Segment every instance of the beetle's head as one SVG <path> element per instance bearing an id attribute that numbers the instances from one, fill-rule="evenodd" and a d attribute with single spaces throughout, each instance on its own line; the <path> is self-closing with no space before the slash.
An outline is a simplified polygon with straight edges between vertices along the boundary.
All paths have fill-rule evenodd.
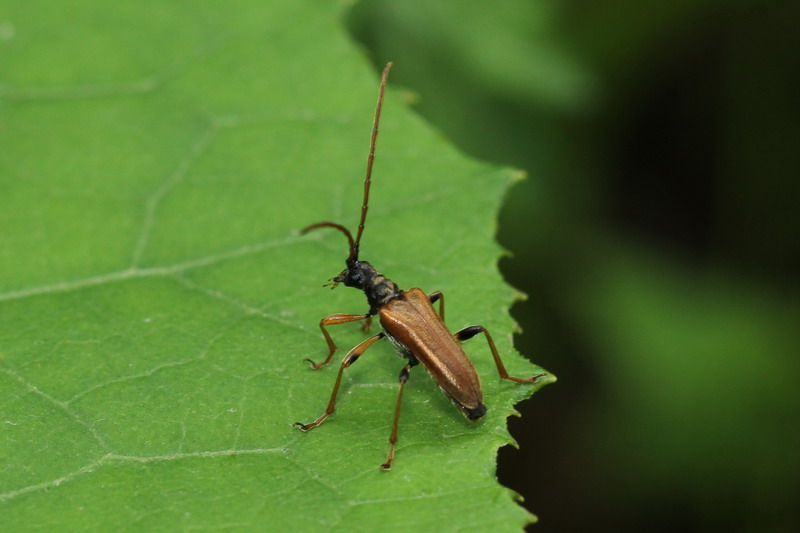
<path id="1" fill-rule="evenodd" d="M 340 283 L 344 283 L 347 287 L 353 287 L 363 291 L 378 273 L 374 269 L 367 261 L 358 261 L 359 243 L 354 240 L 349 230 L 339 224 L 328 222 L 321 222 L 304 228 L 300 233 L 304 234 L 312 230 L 325 227 L 329 227 L 337 230 L 341 232 L 347 237 L 349 246 L 349 254 L 346 260 L 347 268 L 336 276 L 330 279 L 330 283 L 325 285 L 334 288 Z"/>
<path id="2" fill-rule="evenodd" d="M 330 283 L 325 285 L 334 288 L 341 282 L 346 286 L 355 288 L 363 291 L 369 286 L 378 273 L 372 265 L 366 261 L 350 260 L 348 259 L 346 268 L 336 276 L 330 279 Z"/>

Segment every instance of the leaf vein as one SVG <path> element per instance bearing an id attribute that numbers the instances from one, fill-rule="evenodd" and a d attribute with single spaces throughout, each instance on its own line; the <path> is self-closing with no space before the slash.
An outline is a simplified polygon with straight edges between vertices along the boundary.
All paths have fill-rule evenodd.
<path id="1" fill-rule="evenodd" d="M 144 218 L 140 235 L 132 255 L 131 269 L 135 269 L 139 264 L 150 238 L 155 219 L 157 209 L 163 198 L 187 176 L 194 163 L 207 152 L 220 128 L 212 125 L 199 138 L 189 150 L 188 154 L 182 158 L 173 172 L 159 188 L 146 200 Z"/>
<path id="2" fill-rule="evenodd" d="M 66 414 L 76 423 L 85 428 L 88 432 L 98 443 L 105 451 L 108 447 L 103 438 L 94 428 L 94 427 L 83 420 L 71 409 L 68 403 L 57 399 L 51 395 L 47 393 L 12 370 L 8 368 L 2 368 L 0 370 L 11 377 L 16 380 L 31 392 L 40 396 Z"/>

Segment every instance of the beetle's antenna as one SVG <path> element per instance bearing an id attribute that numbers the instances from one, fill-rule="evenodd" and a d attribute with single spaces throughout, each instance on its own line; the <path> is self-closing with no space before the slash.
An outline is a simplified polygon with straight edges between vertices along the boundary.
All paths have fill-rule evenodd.
<path id="1" fill-rule="evenodd" d="M 364 193 L 361 217 L 357 233 L 351 253 L 351 260 L 357 260 L 358 256 L 360 240 L 364 230 L 368 207 L 368 203 L 371 181 L 371 177 L 375 154 L 375 150 L 379 124 L 383 101 L 389 72 L 393 64 L 392 62 L 388 62 L 383 70 L 375 114 L 370 146 L 370 150 L 368 158 L 366 174 L 364 185 Z"/>
<path id="2" fill-rule="evenodd" d="M 349 230 L 341 225 L 331 222 L 322 222 L 313 224 L 302 229 L 300 233 L 303 235 L 308 232 L 315 229 L 322 227 L 331 227 L 340 231 L 347 237 L 350 250 L 350 258 L 353 258 L 355 252 L 355 248 L 353 239 L 351 234 Z"/>
<path id="3" fill-rule="evenodd" d="M 360 240 L 364 229 L 365 221 L 368 209 L 368 203 L 374 157 L 379 123 L 388 75 L 393 63 L 389 61 L 383 70 L 377 103 L 374 120 L 364 186 L 364 195 L 362 205 L 362 211 L 356 239 L 354 240 L 349 230 L 341 225 L 331 222 L 322 222 L 310 225 L 301 230 L 301 234 L 323 227 L 331 227 L 344 233 L 348 240 L 349 248 L 349 255 L 346 261 L 349 266 L 358 260 L 359 246 Z"/>

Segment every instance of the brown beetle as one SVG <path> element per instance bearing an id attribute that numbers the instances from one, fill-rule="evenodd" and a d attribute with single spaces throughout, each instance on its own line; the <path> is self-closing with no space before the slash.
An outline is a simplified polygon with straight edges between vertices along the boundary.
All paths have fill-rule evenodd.
<path id="1" fill-rule="evenodd" d="M 340 283 L 364 291 L 371 309 L 365 314 L 334 314 L 320 320 L 320 327 L 329 348 L 328 357 L 319 364 L 305 358 L 315 370 L 331 362 L 336 347 L 325 326 L 365 320 L 365 331 L 369 328 L 373 316 L 378 315 L 383 331 L 368 338 L 349 351 L 342 361 L 326 411 L 323 415 L 310 424 L 294 423 L 305 432 L 320 425 L 333 413 L 344 369 L 354 363 L 366 349 L 385 336 L 391 341 L 398 353 L 408 361 L 401 371 L 399 378 L 400 385 L 393 421 L 388 458 L 381 468 L 389 471 L 394 459 L 398 425 L 403 390 L 411 368 L 421 363 L 444 392 L 470 420 L 479 420 L 486 412 L 479 378 L 472 364 L 459 343 L 481 333 L 485 334 L 501 378 L 522 383 L 533 383 L 545 373 L 529 378 L 519 378 L 508 375 L 489 332 L 482 326 L 469 326 L 451 335 L 444 322 L 444 295 L 438 291 L 427 295 L 418 287 L 403 291 L 393 282 L 377 272 L 369 262 L 358 260 L 360 240 L 364 230 L 378 128 L 387 79 L 392 63 L 388 63 L 383 71 L 374 121 L 366 174 L 361 217 L 356 238 L 343 226 L 330 222 L 320 222 L 302 229 L 303 234 L 315 229 L 326 227 L 337 229 L 347 237 L 350 249 L 345 269 L 330 281 L 333 289 Z M 439 314 L 435 312 L 432 304 L 439 301 Z"/>

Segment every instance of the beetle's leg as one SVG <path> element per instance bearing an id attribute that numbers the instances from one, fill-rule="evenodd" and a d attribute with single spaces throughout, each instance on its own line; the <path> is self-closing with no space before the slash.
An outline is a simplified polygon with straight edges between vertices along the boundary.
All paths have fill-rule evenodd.
<path id="1" fill-rule="evenodd" d="M 444 306 L 444 296 L 442 292 L 437 291 L 428 295 L 429 300 L 432 305 L 437 301 L 439 301 L 439 315 L 443 323 L 445 321 Z"/>
<path id="2" fill-rule="evenodd" d="M 336 400 L 344 369 L 348 367 L 356 361 L 366 349 L 367 349 L 375 342 L 386 335 L 382 332 L 363 341 L 348 352 L 342 361 L 329 402 L 325 413 L 312 423 L 308 424 L 304 424 L 297 422 L 293 425 L 305 431 L 312 429 L 318 426 L 330 415 L 334 412 Z"/>
<path id="3" fill-rule="evenodd" d="M 372 316 L 367 316 L 366 320 L 362 326 L 362 331 L 367 332 L 369 332 L 371 328 L 372 324 Z"/>
<path id="4" fill-rule="evenodd" d="M 395 446 L 397 441 L 398 425 L 403 394 L 404 387 L 409 377 L 409 372 L 412 367 L 412 363 L 407 363 L 400 372 L 399 378 L 400 386 L 396 404 L 391 435 L 389 440 L 390 444 L 389 454 L 387 460 L 381 467 L 385 471 L 390 470 L 394 459 L 395 451 Z"/>
<path id="5" fill-rule="evenodd" d="M 320 363 L 315 363 L 312 359 L 306 358 L 303 360 L 310 363 L 312 369 L 318 369 L 328 364 L 336 350 L 336 347 L 332 339 L 325 326 L 341 324 L 370 318 L 370 315 L 366 314 L 361 315 L 341 314 L 335 314 L 324 318 L 320 321 L 319 325 L 327 343 L 329 349 L 329 353 L 326 359 Z"/>
<path id="6" fill-rule="evenodd" d="M 488 331 L 483 326 L 477 325 L 473 326 L 469 326 L 459 331 L 454 334 L 455 339 L 460 342 L 467 340 L 480 333 L 484 333 L 488 342 L 496 364 L 499 374 L 501 378 L 521 383 L 532 383 L 547 374 L 543 373 L 529 378 L 520 378 L 509 376 L 501 360 L 492 338 Z"/>

